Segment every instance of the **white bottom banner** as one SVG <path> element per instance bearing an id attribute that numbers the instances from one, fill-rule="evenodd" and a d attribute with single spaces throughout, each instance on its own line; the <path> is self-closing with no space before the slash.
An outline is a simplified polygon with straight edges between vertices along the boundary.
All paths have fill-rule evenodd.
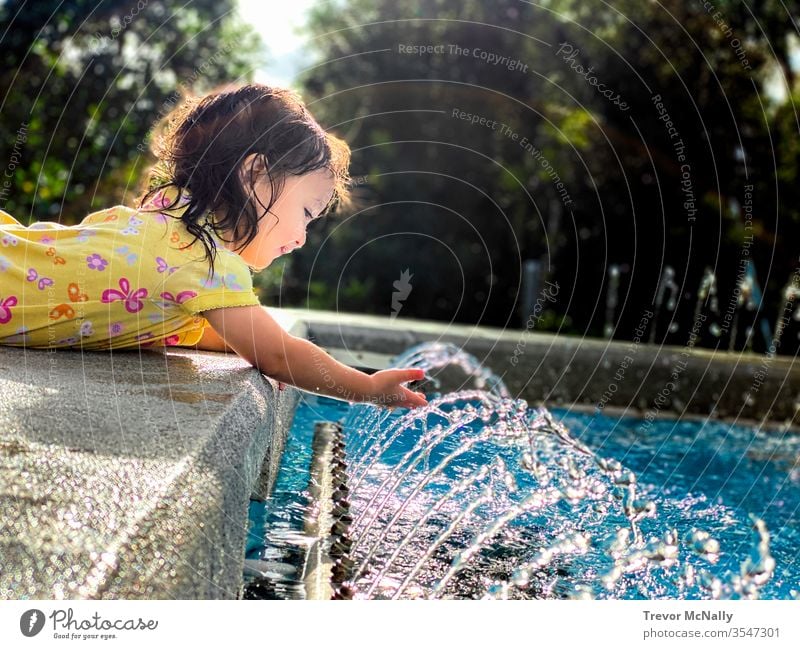
<path id="1" fill-rule="evenodd" d="M 563 647 L 586 642 L 586 646 L 655 647 L 800 647 L 800 602 L 794 601 L 624 601 L 340 601 L 334 602 L 276 601 L 0 601 L 0 647 L 88 646 L 129 647 L 186 647 L 188 642 L 206 646 L 210 643 L 223 644 L 228 649 L 236 643 L 256 643 L 263 647 L 281 646 L 360 647 L 487 647 L 552 644 Z"/>

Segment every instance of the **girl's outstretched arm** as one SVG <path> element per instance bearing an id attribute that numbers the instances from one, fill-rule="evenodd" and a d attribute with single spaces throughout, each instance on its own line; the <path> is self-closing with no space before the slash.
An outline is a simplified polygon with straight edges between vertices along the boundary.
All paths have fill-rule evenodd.
<path id="1" fill-rule="evenodd" d="M 415 407 L 427 404 L 423 394 L 412 391 L 401 384 L 424 378 L 424 371 L 420 369 L 386 369 L 370 375 L 338 362 L 323 350 L 307 340 L 289 335 L 262 306 L 216 308 L 202 313 L 227 346 L 271 378 L 315 393 L 355 402 L 367 401 L 388 407 Z"/>

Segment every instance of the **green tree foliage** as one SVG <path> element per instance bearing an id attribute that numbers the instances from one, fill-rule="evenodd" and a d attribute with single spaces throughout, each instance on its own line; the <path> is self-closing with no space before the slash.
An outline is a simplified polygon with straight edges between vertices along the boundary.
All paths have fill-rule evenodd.
<path id="1" fill-rule="evenodd" d="M 702 344 L 727 348 L 734 327 L 725 318 L 743 258 L 752 258 L 767 298 L 761 309 L 773 328 L 780 290 L 797 264 L 798 217 L 797 184 L 798 148 L 797 85 L 789 54 L 799 3 L 666 0 L 655 4 L 631 0 L 545 0 L 539 2 L 456 0 L 353 0 L 319 4 L 311 19 L 311 32 L 321 61 L 301 77 L 313 113 L 352 144 L 354 176 L 363 175 L 368 205 L 344 222 L 333 220 L 316 230 L 311 246 L 292 264 L 286 298 L 300 303 L 308 280 L 327 283 L 344 311 L 356 308 L 341 289 L 355 278 L 372 278 L 374 291 L 357 297 L 371 312 L 389 315 L 395 282 L 406 267 L 415 276 L 401 315 L 518 327 L 521 269 L 524 259 L 540 259 L 545 277 L 562 288 L 540 322 L 559 323 L 573 333 L 603 334 L 608 266 L 618 263 L 623 269 L 615 337 L 631 338 L 644 310 L 652 306 L 664 267 L 673 266 L 680 294 L 673 313 L 664 307 L 656 327 L 657 340 L 683 345 L 692 326 L 700 281 L 707 266 L 715 270 L 719 291 L 719 314 L 702 309 L 722 333 L 703 326 Z M 752 185 L 752 222 L 745 221 L 746 187 Z M 765 347 L 757 328 L 752 344 Z M 735 346 L 743 346 L 744 319 Z"/>
<path id="2" fill-rule="evenodd" d="M 44 1 L 8 0 L 0 6 L 0 61 L 2 143 L 0 156 L 4 169 L 5 186 L 0 186 L 0 207 L 22 221 L 57 220 L 67 224 L 79 221 L 87 212 L 123 202 L 133 202 L 143 173 L 151 163 L 147 137 L 154 123 L 174 106 L 181 90 L 205 91 L 223 81 L 249 80 L 260 44 L 253 30 L 234 19 L 232 0 L 200 0 L 189 3 L 166 0 L 88 0 Z"/>

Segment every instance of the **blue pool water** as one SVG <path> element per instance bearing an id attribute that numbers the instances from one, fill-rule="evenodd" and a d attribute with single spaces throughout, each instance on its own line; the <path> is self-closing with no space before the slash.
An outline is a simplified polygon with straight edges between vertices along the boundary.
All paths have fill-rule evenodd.
<path id="1" fill-rule="evenodd" d="M 513 412 L 512 400 L 491 401 L 508 405 L 508 417 L 491 418 L 474 399 L 439 404 L 440 410 L 415 419 L 406 411 L 388 411 L 304 394 L 298 407 L 272 497 L 267 503 L 251 503 L 247 558 L 290 563 L 300 557 L 298 537 L 306 507 L 312 435 L 316 421 L 341 421 L 346 435 L 354 526 L 353 556 L 360 568 L 354 589 L 363 597 L 513 597 L 678 598 L 737 597 L 742 573 L 752 570 L 758 598 L 797 598 L 800 579 L 798 517 L 800 502 L 800 437 L 707 421 L 657 420 L 646 427 L 642 421 L 552 409 L 553 418 L 565 425 L 573 439 L 589 447 L 596 457 L 579 452 L 553 435 L 505 435 L 510 422 L 533 421 L 536 409 Z M 418 441 L 449 419 L 457 420 L 451 432 L 423 446 Z M 623 466 L 613 480 L 597 469 L 597 458 L 612 458 Z M 553 499 L 530 508 L 533 492 Z M 766 525 L 766 536 L 753 530 L 756 518 Z M 498 430 L 474 443 L 487 426 Z M 545 468 L 531 467 L 531 452 Z M 493 470 L 479 475 L 482 466 Z"/>
<path id="2" fill-rule="evenodd" d="M 687 421 L 672 419 L 656 420 L 646 426 L 643 420 L 574 413 L 564 409 L 552 409 L 553 414 L 578 438 L 600 455 L 614 457 L 637 474 L 640 483 L 648 485 L 649 491 L 660 499 L 675 502 L 694 500 L 702 507 L 725 506 L 741 521 L 751 513 L 764 521 L 770 533 L 770 551 L 776 562 L 777 568 L 769 586 L 761 595 L 773 598 L 790 598 L 800 590 L 800 435 L 728 424 L 713 420 Z M 714 527 L 720 541 L 727 541 L 728 559 L 733 561 L 748 551 L 750 539 L 739 530 L 727 528 L 728 518 L 722 518 Z"/>

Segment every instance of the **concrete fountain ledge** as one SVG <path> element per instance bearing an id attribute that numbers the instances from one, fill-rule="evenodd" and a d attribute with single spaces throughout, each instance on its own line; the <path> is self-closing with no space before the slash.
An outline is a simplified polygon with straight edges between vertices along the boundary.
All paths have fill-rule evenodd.
<path id="1" fill-rule="evenodd" d="M 298 395 L 296 390 L 277 391 L 275 384 L 237 356 L 190 350 L 97 352 L 28 350 L 0 346 L 0 599 L 161 598 L 236 598 L 241 591 L 249 496 L 266 497 L 273 481 Z M 302 323 L 284 317 L 283 326 L 296 335 L 306 335 Z"/>

